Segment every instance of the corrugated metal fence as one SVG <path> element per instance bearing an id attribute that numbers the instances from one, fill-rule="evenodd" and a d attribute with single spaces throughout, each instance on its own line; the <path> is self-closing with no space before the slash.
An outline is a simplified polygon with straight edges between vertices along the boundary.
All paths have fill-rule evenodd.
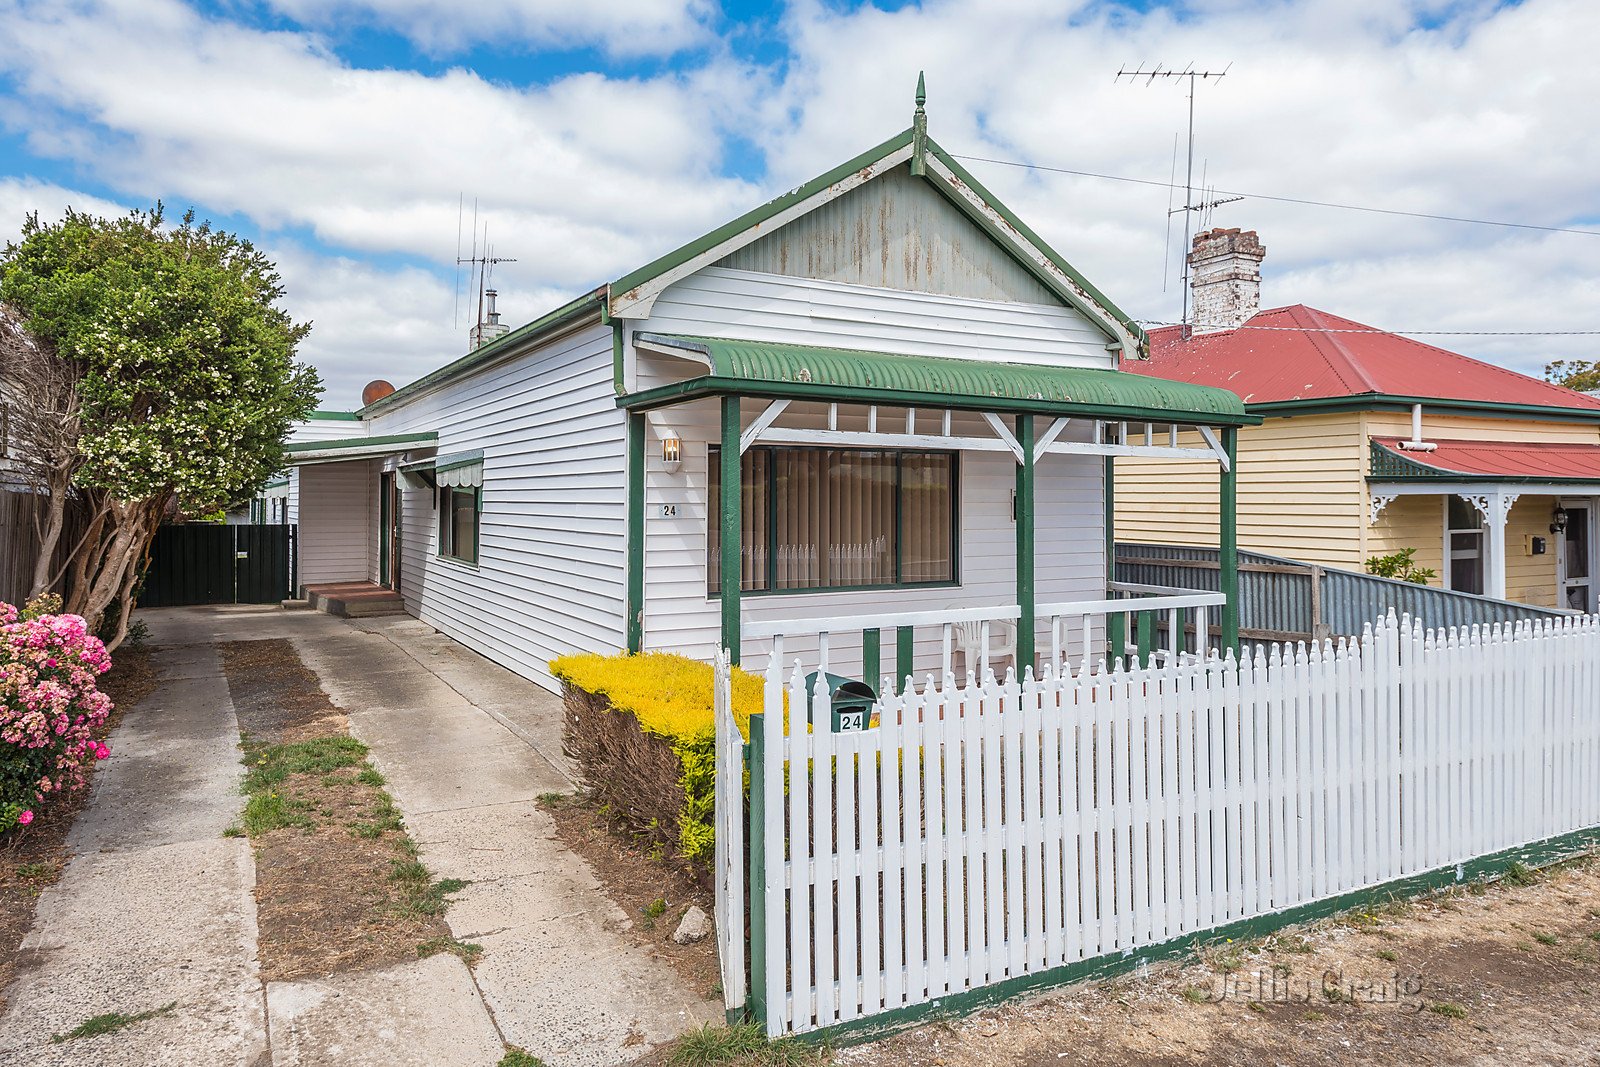
<path id="1" fill-rule="evenodd" d="M 1240 636 L 1253 641 L 1287 641 L 1358 635 L 1364 625 L 1391 612 L 1408 616 L 1433 629 L 1563 617 L 1566 612 L 1419 585 L 1342 569 L 1325 567 L 1263 553 L 1240 550 Z M 1117 581 L 1212 591 L 1220 589 L 1219 550 L 1215 548 L 1119 542 L 1116 549 Z"/>

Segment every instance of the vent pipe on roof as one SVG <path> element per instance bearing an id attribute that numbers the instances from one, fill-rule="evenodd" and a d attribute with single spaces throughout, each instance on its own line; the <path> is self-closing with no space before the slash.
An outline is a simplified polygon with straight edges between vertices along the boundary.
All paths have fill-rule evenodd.
<path id="1" fill-rule="evenodd" d="M 1404 450 L 1430 452 L 1436 450 L 1437 444 L 1424 441 L 1422 434 L 1422 405 L 1420 403 L 1412 405 L 1412 430 L 1411 439 L 1399 443 L 1399 447 Z"/>
<path id="2" fill-rule="evenodd" d="M 1216 228 L 1195 234 L 1188 258 L 1193 314 L 1193 333 L 1200 334 L 1236 328 L 1253 316 L 1260 308 L 1260 266 L 1266 251 L 1255 231 Z"/>

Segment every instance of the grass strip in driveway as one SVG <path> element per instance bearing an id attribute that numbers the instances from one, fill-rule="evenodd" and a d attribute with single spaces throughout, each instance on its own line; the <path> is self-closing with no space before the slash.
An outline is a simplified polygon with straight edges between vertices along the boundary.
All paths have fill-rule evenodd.
<path id="1" fill-rule="evenodd" d="M 233 833 L 247 835 L 256 847 L 259 944 L 262 979 L 277 981 L 371 968 L 448 950 L 471 960 L 476 954 L 455 942 L 442 918 L 451 896 L 466 884 L 458 879 L 435 879 L 422 863 L 379 771 L 369 762 L 367 746 L 349 735 L 344 713 L 331 703 L 288 640 L 222 644 L 225 668 L 242 728 L 245 805 Z"/>

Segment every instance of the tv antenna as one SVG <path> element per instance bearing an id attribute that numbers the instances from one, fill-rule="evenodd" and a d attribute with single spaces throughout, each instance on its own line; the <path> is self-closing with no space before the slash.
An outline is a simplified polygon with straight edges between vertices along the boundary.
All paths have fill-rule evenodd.
<path id="1" fill-rule="evenodd" d="M 1195 215 L 1206 215 L 1217 206 L 1244 198 L 1233 197 L 1196 202 L 1193 176 L 1195 88 L 1197 81 L 1221 80 L 1231 70 L 1232 62 L 1220 71 L 1198 70 L 1191 64 L 1182 69 L 1164 69 L 1159 63 L 1149 68 L 1140 67 L 1119 69 L 1115 79 L 1145 79 L 1147 87 L 1159 79 L 1166 81 L 1188 80 L 1188 119 L 1185 200 L 1183 207 L 1169 208 L 1168 216 L 1182 212 L 1185 220 L 1182 254 L 1183 269 L 1180 280 L 1183 297 L 1182 322 L 1186 336 L 1189 326 L 1190 279 L 1188 262 Z"/>
<path id="2" fill-rule="evenodd" d="M 459 329 L 459 310 L 461 290 L 461 266 L 467 266 L 477 274 L 477 313 L 475 325 L 482 325 L 484 293 L 491 281 L 495 265 L 502 263 L 517 262 L 516 258 L 495 256 L 493 247 L 488 240 L 488 222 L 484 221 L 481 232 L 481 246 L 478 219 L 478 199 L 474 199 L 472 230 L 472 242 L 469 256 L 461 257 L 462 236 L 461 232 L 464 215 L 464 192 L 458 204 L 458 234 L 456 263 L 457 271 L 455 288 L 456 294 L 455 326 Z"/>

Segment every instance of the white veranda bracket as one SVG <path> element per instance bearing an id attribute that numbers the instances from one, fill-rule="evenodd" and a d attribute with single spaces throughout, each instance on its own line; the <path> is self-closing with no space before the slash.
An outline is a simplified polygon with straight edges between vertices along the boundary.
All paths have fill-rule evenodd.
<path id="1" fill-rule="evenodd" d="M 740 455 L 744 454 L 768 427 L 779 417 L 789 404 L 789 400 L 782 399 L 774 401 L 763 410 L 741 434 L 740 443 Z"/>
<path id="2" fill-rule="evenodd" d="M 1050 447 L 1067 427 L 1071 420 L 1063 416 L 1055 419 L 1039 438 L 1035 445 L 1035 463 L 1039 462 L 1044 456 Z"/>
<path id="3" fill-rule="evenodd" d="M 1197 429 L 1208 445 L 1216 455 L 1222 471 L 1226 472 L 1230 470 L 1231 466 L 1227 452 L 1213 428 L 1205 425 L 1198 425 Z"/>
<path id="4" fill-rule="evenodd" d="M 1369 525 L 1375 525 L 1379 516 L 1386 506 L 1398 497 L 1399 493 L 1377 490 L 1373 490 L 1370 494 L 1370 506 Z"/>
<path id="5" fill-rule="evenodd" d="M 1001 439 L 1013 454 L 1019 464 L 1025 461 L 1023 450 L 1016 437 L 998 416 L 991 412 L 982 412 L 983 417 L 997 437 Z"/>
<path id="6" fill-rule="evenodd" d="M 1487 523 L 1497 526 L 1503 526 L 1507 519 L 1509 512 L 1519 498 L 1520 493 L 1490 493 L 1488 494 L 1461 494 L 1462 498 L 1474 507 Z"/>

